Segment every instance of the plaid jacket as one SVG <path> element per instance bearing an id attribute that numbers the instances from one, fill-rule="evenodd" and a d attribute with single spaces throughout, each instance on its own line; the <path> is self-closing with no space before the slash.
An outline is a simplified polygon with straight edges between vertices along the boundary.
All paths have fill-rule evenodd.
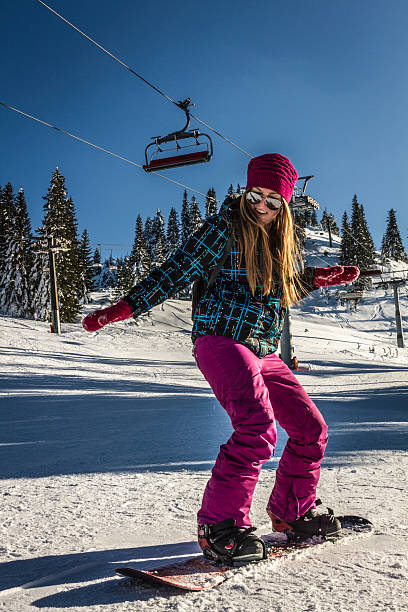
<path id="1" fill-rule="evenodd" d="M 192 333 L 192 341 L 205 334 L 230 337 L 249 347 L 260 358 L 277 350 L 282 328 L 283 320 L 286 310 L 280 305 L 281 291 L 280 285 L 267 296 L 262 296 L 262 285 L 257 285 L 255 294 L 253 297 L 246 277 L 243 257 L 242 269 L 238 267 L 239 259 L 238 245 L 233 241 L 232 249 L 211 287 L 207 288 L 200 301 L 195 312 Z M 199 229 L 158 268 L 154 268 L 146 278 L 131 289 L 123 299 L 129 304 L 135 318 L 162 302 L 200 277 L 208 281 L 211 272 L 220 260 L 231 232 L 231 219 L 238 206 L 239 199 L 225 201 L 218 214 L 207 219 Z M 306 293 L 312 290 L 312 269 L 305 269 L 302 279 L 306 287 Z"/>

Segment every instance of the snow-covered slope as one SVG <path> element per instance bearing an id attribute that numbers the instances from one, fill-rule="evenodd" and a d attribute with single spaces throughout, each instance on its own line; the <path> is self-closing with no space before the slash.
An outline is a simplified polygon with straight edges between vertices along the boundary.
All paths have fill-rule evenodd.
<path id="1" fill-rule="evenodd" d="M 147 316 L 111 325 L 89 335 L 78 324 L 63 324 L 61 336 L 50 334 L 48 324 L 7 317 L 0 318 L 1 377 L 0 382 L 0 465 L 2 484 L 0 559 L 0 608 L 12 612 L 34 609 L 103 611 L 152 610 L 242 611 L 248 609 L 291 611 L 326 611 L 408 610 L 407 583 L 408 558 L 407 545 L 408 350 L 396 347 L 393 296 L 383 290 L 366 294 L 356 313 L 336 304 L 335 289 L 315 292 L 292 311 L 295 352 L 304 369 L 296 374 L 327 419 L 330 436 L 318 493 L 336 512 L 365 515 L 376 525 L 373 537 L 338 546 L 274 567 L 262 564 L 234 570 L 232 578 L 216 590 L 202 594 L 184 593 L 118 579 L 112 574 L 116 565 L 169 556 L 178 557 L 197 552 L 195 540 L 195 514 L 218 447 L 230 436 L 231 426 L 191 356 L 190 303 L 171 299 Z M 285 442 L 285 433 L 280 430 L 275 459 L 264 466 L 253 503 L 252 518 L 263 534 L 269 530 L 265 508 L 277 463 Z M 336 263 L 337 250 L 327 254 L 326 236 L 310 232 L 317 253 L 309 255 L 309 264 Z M 407 296 L 401 291 L 401 310 L 408 333 Z M 96 294 L 86 312 L 106 302 L 106 294 Z"/>

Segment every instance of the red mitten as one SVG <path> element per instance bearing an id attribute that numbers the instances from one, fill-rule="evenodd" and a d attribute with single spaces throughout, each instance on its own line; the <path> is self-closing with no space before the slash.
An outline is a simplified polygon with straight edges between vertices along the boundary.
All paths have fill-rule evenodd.
<path id="1" fill-rule="evenodd" d="M 354 281 L 359 277 L 360 273 L 359 268 L 355 266 L 332 266 L 334 267 L 324 268 L 317 267 L 313 268 L 314 272 L 313 277 L 313 284 L 315 288 L 320 288 L 320 287 L 337 285 L 349 283 Z"/>
<path id="2" fill-rule="evenodd" d="M 126 319 L 132 316 L 132 310 L 128 303 L 123 300 L 121 300 L 113 305 L 106 308 L 94 311 L 88 315 L 83 319 L 82 324 L 85 330 L 91 332 L 96 331 L 106 324 Z"/>

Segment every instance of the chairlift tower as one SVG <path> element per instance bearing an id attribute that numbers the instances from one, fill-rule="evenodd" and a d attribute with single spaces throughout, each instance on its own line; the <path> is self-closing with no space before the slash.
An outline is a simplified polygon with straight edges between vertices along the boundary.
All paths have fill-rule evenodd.
<path id="1" fill-rule="evenodd" d="M 47 236 L 47 251 L 39 250 L 38 253 L 48 254 L 49 267 L 50 293 L 51 319 L 50 329 L 52 334 L 53 333 L 61 334 L 60 319 L 57 278 L 55 256 L 56 252 L 70 250 L 65 247 L 56 247 L 54 236 L 51 234 Z"/>
<path id="2" fill-rule="evenodd" d="M 291 324 L 291 319 L 290 308 L 288 307 L 285 315 L 280 343 L 282 361 L 290 368 L 295 370 L 298 369 L 298 361 L 294 353 L 294 348 L 292 339 Z M 315 176 L 313 175 L 298 177 L 298 181 L 304 180 L 302 188 L 295 188 L 291 201 L 289 204 L 292 212 L 296 210 L 318 210 L 320 207 L 316 200 L 306 193 L 307 182 Z"/>
<path id="3" fill-rule="evenodd" d="M 395 315 L 397 335 L 397 345 L 400 349 L 405 347 L 404 340 L 402 322 L 399 299 L 399 290 L 398 292 L 400 286 L 406 286 L 408 283 L 408 279 L 394 279 L 389 281 L 383 281 L 375 286 L 377 287 L 386 288 L 392 287 L 394 292 Z"/>

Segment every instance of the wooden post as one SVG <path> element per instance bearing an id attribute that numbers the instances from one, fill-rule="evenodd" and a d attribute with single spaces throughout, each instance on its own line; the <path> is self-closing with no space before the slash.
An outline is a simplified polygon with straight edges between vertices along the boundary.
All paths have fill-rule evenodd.
<path id="1" fill-rule="evenodd" d="M 51 332 L 59 334 L 60 332 L 60 319 L 59 310 L 58 295 L 56 271 L 55 261 L 54 244 L 54 239 L 52 235 L 48 237 L 48 248 L 49 262 L 50 284 L 51 306 Z"/>

